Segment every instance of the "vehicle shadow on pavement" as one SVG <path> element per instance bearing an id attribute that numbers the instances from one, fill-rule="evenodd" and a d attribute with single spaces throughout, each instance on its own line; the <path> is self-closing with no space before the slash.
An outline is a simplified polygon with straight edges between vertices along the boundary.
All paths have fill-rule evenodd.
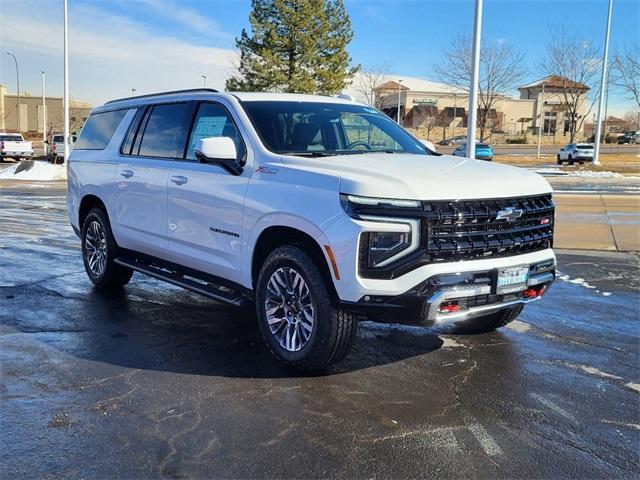
<path id="1" fill-rule="evenodd" d="M 393 363 L 432 352 L 442 347 L 442 341 L 436 334 L 414 335 L 401 331 L 376 334 L 362 327 L 351 351 L 343 361 L 327 370 L 312 374 L 284 369 L 265 346 L 253 317 L 250 313 L 202 298 L 185 291 L 154 292 L 131 285 L 117 291 L 103 292 L 88 287 L 72 295 L 59 293 L 38 285 L 26 287 L 3 287 L 0 304 L 6 306 L 2 322 L 22 332 L 36 334 L 37 340 L 78 358 L 130 368 L 199 375 L 241 378 L 290 378 L 312 376 L 328 376 Z M 60 334 L 66 335 L 65 341 L 60 341 Z"/>

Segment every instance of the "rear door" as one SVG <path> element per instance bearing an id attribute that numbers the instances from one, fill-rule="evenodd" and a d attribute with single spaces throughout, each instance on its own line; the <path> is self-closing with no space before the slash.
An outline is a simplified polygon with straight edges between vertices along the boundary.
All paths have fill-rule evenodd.
<path id="1" fill-rule="evenodd" d="M 199 139 L 210 137 L 230 137 L 235 141 L 239 159 L 247 156 L 246 145 L 230 111 L 220 102 L 201 102 L 198 107 L 191 132 L 185 161 L 175 166 L 170 175 L 168 187 L 168 220 L 171 261 L 240 283 L 241 235 L 245 195 L 251 170 L 248 164 L 241 175 L 234 175 L 217 165 L 200 163 L 195 159 L 194 150 Z"/>
<path id="2" fill-rule="evenodd" d="M 183 160 L 194 105 L 193 101 L 153 105 L 145 108 L 134 122 L 124 141 L 119 159 L 116 175 L 118 182 L 115 203 L 116 237 L 121 247 L 166 259 L 168 250 L 167 225 L 167 185 L 173 162 Z"/>

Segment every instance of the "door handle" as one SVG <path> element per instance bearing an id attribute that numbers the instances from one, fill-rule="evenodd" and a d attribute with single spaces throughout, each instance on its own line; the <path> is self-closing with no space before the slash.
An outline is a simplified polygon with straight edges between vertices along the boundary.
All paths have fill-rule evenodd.
<path id="1" fill-rule="evenodd" d="M 125 178 L 129 178 L 133 176 L 134 174 L 135 173 L 131 170 L 130 170 L 126 169 L 128 170 L 124 170 L 119 174 Z"/>
<path id="2" fill-rule="evenodd" d="M 180 185 L 184 184 L 188 182 L 188 178 L 187 177 L 178 175 L 179 176 L 173 176 L 170 178 L 171 182 L 175 183 L 176 185 Z"/>

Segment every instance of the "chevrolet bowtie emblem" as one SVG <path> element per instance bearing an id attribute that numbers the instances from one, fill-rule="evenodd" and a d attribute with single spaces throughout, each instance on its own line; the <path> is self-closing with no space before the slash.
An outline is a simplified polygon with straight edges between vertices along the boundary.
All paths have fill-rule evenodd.
<path id="1" fill-rule="evenodd" d="M 502 220 L 513 221 L 521 217 L 523 213 L 523 209 L 520 209 L 512 207 L 508 207 L 499 211 L 498 211 L 497 215 L 496 220 Z"/>

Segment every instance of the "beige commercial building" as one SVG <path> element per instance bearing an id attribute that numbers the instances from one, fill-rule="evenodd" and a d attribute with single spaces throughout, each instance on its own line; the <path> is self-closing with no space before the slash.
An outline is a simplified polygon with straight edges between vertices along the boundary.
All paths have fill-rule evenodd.
<path id="1" fill-rule="evenodd" d="M 20 99 L 20 126 L 18 126 L 18 96 L 14 94 L 8 94 L 5 86 L 0 84 L 0 131 L 15 132 L 19 131 L 25 134 L 42 134 L 43 130 L 44 111 L 42 103 L 42 97 L 32 95 L 27 92 L 21 92 Z M 47 132 L 63 132 L 63 99 L 59 97 L 46 97 L 47 127 Z M 92 108 L 90 104 L 70 99 L 70 129 L 72 133 L 77 133 L 85 122 Z"/>
<path id="2" fill-rule="evenodd" d="M 435 141 L 466 133 L 466 129 L 469 97 L 467 92 L 445 84 L 411 78 L 405 78 L 398 81 L 388 81 L 375 89 L 376 106 L 396 120 L 400 108 L 400 123 L 407 128 L 415 130 L 423 137 L 427 136 Z M 501 135 L 503 138 L 527 136 L 531 142 L 536 135 L 538 127 L 542 127 L 546 143 L 560 143 L 568 140 L 570 128 L 570 116 L 567 114 L 563 92 L 566 85 L 565 80 L 554 75 L 518 88 L 520 97 L 499 96 L 489 112 L 485 136 Z M 576 135 L 578 139 L 584 137 L 584 126 L 589 107 L 586 94 L 590 88 L 580 84 L 571 84 L 578 93 L 578 114 L 576 120 Z M 544 95 L 541 89 L 544 82 Z"/>

